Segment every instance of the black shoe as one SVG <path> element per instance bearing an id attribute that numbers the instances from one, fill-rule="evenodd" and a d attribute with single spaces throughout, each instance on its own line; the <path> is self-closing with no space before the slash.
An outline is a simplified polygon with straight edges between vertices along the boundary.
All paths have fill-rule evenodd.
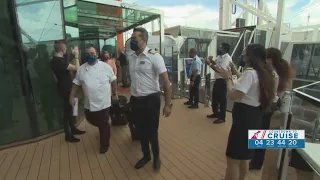
<path id="1" fill-rule="evenodd" d="M 212 123 L 218 124 L 223 123 L 226 121 L 222 119 L 217 119 L 217 120 Z"/>
<path id="2" fill-rule="evenodd" d="M 190 105 L 189 108 L 192 109 L 196 109 L 200 107 L 197 105 Z"/>
<path id="3" fill-rule="evenodd" d="M 218 118 L 220 117 L 216 114 L 210 114 L 212 115 L 207 115 L 207 118 Z"/>
<path id="4" fill-rule="evenodd" d="M 100 149 L 100 154 L 103 154 L 107 152 L 109 148 L 109 146 L 102 146 Z"/>
<path id="5" fill-rule="evenodd" d="M 65 136 L 65 141 L 69 142 L 74 143 L 80 142 L 80 139 L 76 138 L 75 137 L 70 135 L 71 136 Z"/>
<path id="6" fill-rule="evenodd" d="M 150 155 L 149 157 L 144 156 L 144 157 L 137 162 L 135 166 L 135 169 L 139 169 L 143 167 L 144 167 L 144 165 L 148 163 L 151 159 Z"/>
<path id="7" fill-rule="evenodd" d="M 161 166 L 161 162 L 159 157 L 155 158 L 154 157 L 153 168 L 155 172 L 159 172 Z"/>
<path id="8" fill-rule="evenodd" d="M 185 105 L 192 105 L 192 102 L 188 101 L 183 104 Z"/>
<path id="9" fill-rule="evenodd" d="M 86 133 L 87 132 L 77 129 L 73 129 L 75 130 L 71 130 L 71 133 L 74 135 L 81 135 Z"/>

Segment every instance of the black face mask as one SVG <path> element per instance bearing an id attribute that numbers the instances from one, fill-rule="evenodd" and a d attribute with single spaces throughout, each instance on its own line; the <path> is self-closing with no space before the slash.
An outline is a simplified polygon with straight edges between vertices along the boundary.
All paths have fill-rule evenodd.
<path id="1" fill-rule="evenodd" d="M 221 50 L 218 49 L 217 51 L 217 55 L 221 55 L 222 54 Z"/>

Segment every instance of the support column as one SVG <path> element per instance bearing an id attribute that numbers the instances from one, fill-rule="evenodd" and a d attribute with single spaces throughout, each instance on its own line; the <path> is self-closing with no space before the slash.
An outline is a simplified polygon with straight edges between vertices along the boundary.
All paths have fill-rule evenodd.
<path id="1" fill-rule="evenodd" d="M 231 5 L 232 7 L 231 1 L 234 1 L 232 0 L 220 0 L 219 18 L 219 30 L 228 29 L 230 28 L 231 22 Z"/>
<path id="2" fill-rule="evenodd" d="M 160 36 L 160 54 L 164 54 L 164 16 L 162 11 L 159 18 L 159 24 L 160 34 L 159 38 Z"/>
<path id="3" fill-rule="evenodd" d="M 124 47 L 123 33 L 117 33 L 116 37 L 117 41 L 116 42 L 116 46 L 117 48 L 122 50 Z M 122 9 L 120 6 L 118 9 L 117 7 L 117 12 L 118 16 L 122 18 Z M 123 22 L 119 22 L 119 23 L 122 27 L 123 23 Z M 121 0 L 115 0 L 121 2 L 123 1 Z"/>
<path id="4" fill-rule="evenodd" d="M 280 42 L 281 33 L 281 29 L 283 14 L 283 8 L 285 0 L 278 0 L 278 9 L 277 13 L 276 24 L 273 32 L 272 39 L 271 47 L 278 48 L 279 48 Z"/>
<path id="5" fill-rule="evenodd" d="M 248 11 L 243 9 L 242 10 L 244 11 L 243 15 L 243 19 L 245 19 L 245 26 L 248 26 L 248 20 L 249 22 L 248 17 Z M 243 4 L 246 5 L 248 5 L 247 0 L 243 0 Z"/>
<path id="6" fill-rule="evenodd" d="M 258 8 L 260 11 L 264 11 L 264 1 L 262 0 L 257 1 L 259 2 L 258 7 Z M 261 18 L 258 17 L 258 25 L 262 25 L 264 22 Z"/>

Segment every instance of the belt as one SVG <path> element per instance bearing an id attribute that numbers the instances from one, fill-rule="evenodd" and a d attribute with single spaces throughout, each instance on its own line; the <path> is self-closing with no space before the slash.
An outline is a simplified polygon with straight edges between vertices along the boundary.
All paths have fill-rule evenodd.
<path id="1" fill-rule="evenodd" d="M 146 96 L 142 96 L 136 97 L 137 96 L 132 96 L 130 97 L 134 100 L 143 100 L 151 97 L 155 97 L 160 96 L 160 92 L 156 92 L 158 93 L 153 93 Z"/>

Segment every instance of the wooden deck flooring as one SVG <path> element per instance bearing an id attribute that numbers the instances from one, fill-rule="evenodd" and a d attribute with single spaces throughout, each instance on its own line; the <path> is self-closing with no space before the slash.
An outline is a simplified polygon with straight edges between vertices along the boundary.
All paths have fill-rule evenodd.
<path id="1" fill-rule="evenodd" d="M 162 166 L 160 173 L 154 173 L 152 169 L 152 163 L 139 170 L 135 170 L 133 167 L 137 160 L 141 157 L 140 146 L 139 142 L 132 142 L 128 127 L 112 127 L 111 147 L 106 154 L 99 154 L 99 143 L 98 130 L 85 121 L 80 124 L 80 129 L 84 129 L 88 132 L 80 137 L 82 142 L 74 144 L 65 143 L 63 134 L 57 135 L 39 142 L 12 148 L 0 151 L 0 179 L 11 180 L 128 180 L 152 179 L 181 180 L 220 180 L 223 178 L 226 166 L 225 153 L 227 138 L 231 123 L 231 114 L 227 114 L 227 123 L 216 125 L 206 118 L 206 114 L 210 112 L 210 108 L 202 108 L 195 110 L 190 110 L 182 105 L 183 100 L 175 100 L 172 115 L 168 118 L 161 117 L 161 121 L 159 131 L 159 135 Z M 256 180 L 260 179 L 260 172 L 250 172 L 248 176 L 248 180 Z"/>

